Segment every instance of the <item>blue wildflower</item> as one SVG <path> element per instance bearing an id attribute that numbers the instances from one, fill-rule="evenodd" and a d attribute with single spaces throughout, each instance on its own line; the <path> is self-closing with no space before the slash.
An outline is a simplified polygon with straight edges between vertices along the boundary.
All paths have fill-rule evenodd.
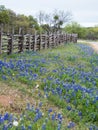
<path id="1" fill-rule="evenodd" d="M 71 111 L 70 110 L 72 109 L 71 106 L 67 106 L 67 110 Z"/>
<path id="2" fill-rule="evenodd" d="M 28 130 L 32 130 L 32 126 L 30 124 L 28 127 Z"/>
<path id="3" fill-rule="evenodd" d="M 42 102 L 40 102 L 39 105 L 39 107 L 42 107 Z"/>
<path id="4" fill-rule="evenodd" d="M 82 112 L 80 110 L 78 113 L 79 116 L 82 116 Z"/>
<path id="5" fill-rule="evenodd" d="M 70 128 L 71 128 L 75 127 L 75 123 L 74 122 L 70 122 L 67 127 Z"/>
<path id="6" fill-rule="evenodd" d="M 42 128 L 42 130 L 46 130 L 46 125 L 47 124 L 43 123 Z"/>
<path id="7" fill-rule="evenodd" d="M 9 114 L 6 112 L 4 115 L 4 120 L 8 120 L 9 118 Z"/>
<path id="8" fill-rule="evenodd" d="M 59 122 L 58 125 L 57 130 L 60 130 L 61 128 L 61 124 Z"/>
<path id="9" fill-rule="evenodd" d="M 3 124 L 4 122 L 4 117 L 2 116 L 0 116 L 0 124 Z"/>
<path id="10" fill-rule="evenodd" d="M 48 113 L 51 113 L 52 112 L 52 108 L 51 107 L 48 111 Z"/>

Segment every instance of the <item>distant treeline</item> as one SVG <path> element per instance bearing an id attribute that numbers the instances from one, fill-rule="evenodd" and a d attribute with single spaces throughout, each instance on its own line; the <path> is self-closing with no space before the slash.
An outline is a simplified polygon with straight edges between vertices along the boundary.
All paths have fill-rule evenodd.
<path id="1" fill-rule="evenodd" d="M 10 28 L 15 27 L 16 31 L 15 29 L 16 32 L 20 27 L 24 29 L 24 32 L 28 32 L 29 28 L 31 30 L 32 28 L 32 31 L 35 30 L 42 32 L 45 31 L 56 31 L 61 30 L 61 28 L 63 25 L 71 20 L 71 14 L 70 12 L 66 12 L 59 10 L 54 10 L 53 13 L 49 14 L 44 13 L 46 12 L 40 11 L 38 12 L 35 17 L 31 15 L 27 16 L 23 14 L 16 14 L 13 10 L 7 9 L 6 9 L 4 5 L 1 5 L 0 8 L 0 24 L 3 24 L 3 29 L 5 26 L 5 31 L 10 30 Z"/>
<path id="2" fill-rule="evenodd" d="M 14 27 L 15 34 L 16 33 L 18 33 L 19 28 L 23 28 L 21 29 L 24 30 L 24 33 L 28 33 L 33 32 L 36 30 L 38 32 L 55 32 L 61 30 L 65 31 L 67 33 L 77 33 L 79 38 L 85 39 L 89 39 L 94 40 L 98 39 L 98 26 L 94 27 L 90 27 L 86 28 L 87 27 L 82 27 L 81 25 L 76 22 L 71 22 L 72 20 L 72 14 L 70 12 L 66 12 L 59 10 L 54 10 L 52 13 L 48 14 L 44 13 L 46 12 L 40 11 L 35 15 L 37 16 L 33 16 L 31 15 L 27 16 L 23 14 L 16 14 L 13 10 L 9 9 L 7 9 L 4 5 L 0 5 L 0 25 L 3 26 L 3 31 L 8 33 L 11 32 L 13 27 Z M 32 11 L 33 13 L 33 8 Z"/>
<path id="3" fill-rule="evenodd" d="M 73 22 L 71 23 L 66 25 L 63 30 L 67 32 L 68 33 L 77 33 L 78 34 L 78 38 L 83 39 L 96 40 L 98 39 L 98 26 L 92 27 L 83 27 L 79 24 L 77 22 Z"/>

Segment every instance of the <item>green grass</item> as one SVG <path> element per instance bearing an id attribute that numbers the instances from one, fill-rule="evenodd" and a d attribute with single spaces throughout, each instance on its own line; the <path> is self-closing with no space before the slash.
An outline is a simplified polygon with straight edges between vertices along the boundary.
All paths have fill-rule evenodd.
<path id="1" fill-rule="evenodd" d="M 39 78 L 36 80 L 30 81 L 29 82 L 28 77 L 24 77 L 15 78 L 15 76 L 17 75 L 17 71 L 10 70 L 10 74 L 11 76 L 10 78 L 8 74 L 7 76 L 8 70 L 4 70 L 3 74 L 5 74 L 8 79 L 7 81 L 1 79 L 3 78 L 0 78 L 0 82 L 1 94 L 3 93 L 3 94 L 7 95 L 9 91 L 12 91 L 17 90 L 17 94 L 19 94 L 19 98 L 17 101 L 17 98 L 15 104 L 13 104 L 14 108 L 17 106 L 20 106 L 16 108 L 19 109 L 17 108 L 23 109 L 19 112 L 21 113 L 23 112 L 25 108 L 27 103 L 29 102 L 32 104 L 36 104 L 36 107 L 41 100 L 43 103 L 43 113 L 47 113 L 47 110 L 52 107 L 55 111 L 60 112 L 62 113 L 64 117 L 61 130 L 67 130 L 67 126 L 68 122 L 73 121 L 76 123 L 75 129 L 74 127 L 73 130 L 88 130 L 88 129 L 85 124 L 85 120 L 90 125 L 93 121 L 91 123 L 91 119 L 89 123 L 88 117 L 84 117 L 80 122 L 80 117 L 75 113 L 72 111 L 68 111 L 65 109 L 67 105 L 71 105 L 73 109 L 75 107 L 72 103 L 68 103 L 64 101 L 66 100 L 61 100 L 58 95 L 54 96 L 50 91 L 49 94 L 49 98 L 45 98 L 43 88 L 44 90 L 45 85 L 42 81 L 43 79 L 49 77 L 47 76 L 52 76 L 53 78 L 57 79 L 59 74 L 58 72 L 57 75 L 52 72 L 52 70 L 57 69 L 59 73 L 61 71 L 60 70 L 63 65 L 66 69 L 68 67 L 76 69 L 76 70 L 82 72 L 80 71 L 88 72 L 92 71 L 92 66 L 91 61 L 93 56 L 93 64 L 95 68 L 97 66 L 97 62 L 96 58 L 97 54 L 95 53 L 91 56 L 86 55 L 80 48 L 80 47 L 76 45 L 79 43 L 75 44 L 70 43 L 53 49 L 42 50 L 39 52 L 35 53 L 31 56 L 31 52 L 19 54 L 13 54 L 8 56 L 5 54 L 1 55 L 0 58 L 2 60 L 6 58 L 6 61 L 13 60 L 17 60 L 21 57 L 22 58 L 20 59 L 25 58 L 25 60 L 29 60 L 33 61 L 38 60 L 38 62 L 39 66 L 37 68 L 31 67 L 29 71 L 31 70 L 39 75 Z M 76 83 L 88 88 L 92 87 L 92 82 L 81 82 L 79 78 L 78 79 L 79 75 L 78 74 L 74 76 L 74 79 Z M 70 74 L 65 74 L 61 76 L 62 81 L 67 82 L 69 83 L 73 81 L 73 79 Z M 41 120 L 34 124 L 34 129 L 41 129 L 40 125 L 41 126 L 45 119 L 45 118 Z M 47 130 L 51 130 L 54 126 L 54 130 L 56 127 L 56 122 L 54 123 L 53 124 L 50 120 L 47 125 L 48 126 Z M 14 112 L 14 110 L 17 116 L 17 109 L 16 112 L 13 108 L 9 108 L 9 109 L 1 107 L 1 111 L 5 112 L 6 110 L 10 112 Z M 39 69 L 40 71 L 40 66 L 45 68 L 47 69 L 47 73 L 40 74 Z M 83 103 L 81 106 L 81 100 L 76 99 L 80 103 L 79 107 L 77 104 L 77 108 L 82 111 Z M 41 62 L 40 61 L 41 58 L 45 59 L 46 63 L 45 64 Z M 51 86 L 51 81 L 47 81 L 48 87 Z M 78 92 L 78 97 L 80 98 L 81 97 L 81 93 Z M 39 96 L 38 98 L 39 90 L 41 95 L 39 99 Z M 53 84 L 54 89 L 58 86 Z M 98 86 L 98 80 L 96 77 L 96 82 Z M 37 90 L 36 88 L 37 83 L 39 86 Z M 25 121 L 27 126 L 30 123 Z M 98 121 L 94 121 L 96 125 L 97 122 L 98 124 Z M 7 91 L 2 90 L 4 85 L 4 89 Z M 85 106 L 84 108 L 84 112 L 86 110 Z M 77 66 L 81 66 L 80 68 Z M 32 116 L 34 115 L 29 114 Z M 11 79 L 14 78 L 16 79 L 12 79 L 14 80 Z M 63 94 L 65 93 L 64 91 Z M 73 92 L 68 92 L 71 93 Z"/>

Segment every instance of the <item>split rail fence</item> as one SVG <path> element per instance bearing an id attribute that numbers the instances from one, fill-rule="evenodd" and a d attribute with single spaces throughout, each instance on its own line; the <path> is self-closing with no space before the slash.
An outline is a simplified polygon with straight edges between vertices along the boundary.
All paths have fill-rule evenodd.
<path id="1" fill-rule="evenodd" d="M 37 33 L 33 34 L 26 34 L 24 35 L 21 30 L 21 33 L 19 34 L 14 34 L 14 30 L 13 33 L 9 34 L 7 34 L 3 33 L 2 27 L 0 30 L 0 54 L 4 53 L 4 52 L 8 54 L 8 55 L 13 53 L 16 52 L 20 53 L 25 51 L 28 50 L 36 51 L 49 48 L 55 48 L 57 46 L 62 45 L 66 43 L 71 42 L 76 43 L 77 41 L 77 34 L 67 34 L 59 32 L 54 33 L 38 34 Z"/>

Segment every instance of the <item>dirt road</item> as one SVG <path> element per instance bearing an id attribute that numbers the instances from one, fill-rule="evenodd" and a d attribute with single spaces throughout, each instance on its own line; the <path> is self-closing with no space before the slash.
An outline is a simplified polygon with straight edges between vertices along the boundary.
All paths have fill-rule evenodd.
<path id="1" fill-rule="evenodd" d="M 98 53 L 98 42 L 92 41 L 79 40 L 78 42 L 84 43 L 82 42 L 87 43 Z"/>
<path id="2" fill-rule="evenodd" d="M 90 46 L 98 53 L 98 42 L 89 42 Z"/>

